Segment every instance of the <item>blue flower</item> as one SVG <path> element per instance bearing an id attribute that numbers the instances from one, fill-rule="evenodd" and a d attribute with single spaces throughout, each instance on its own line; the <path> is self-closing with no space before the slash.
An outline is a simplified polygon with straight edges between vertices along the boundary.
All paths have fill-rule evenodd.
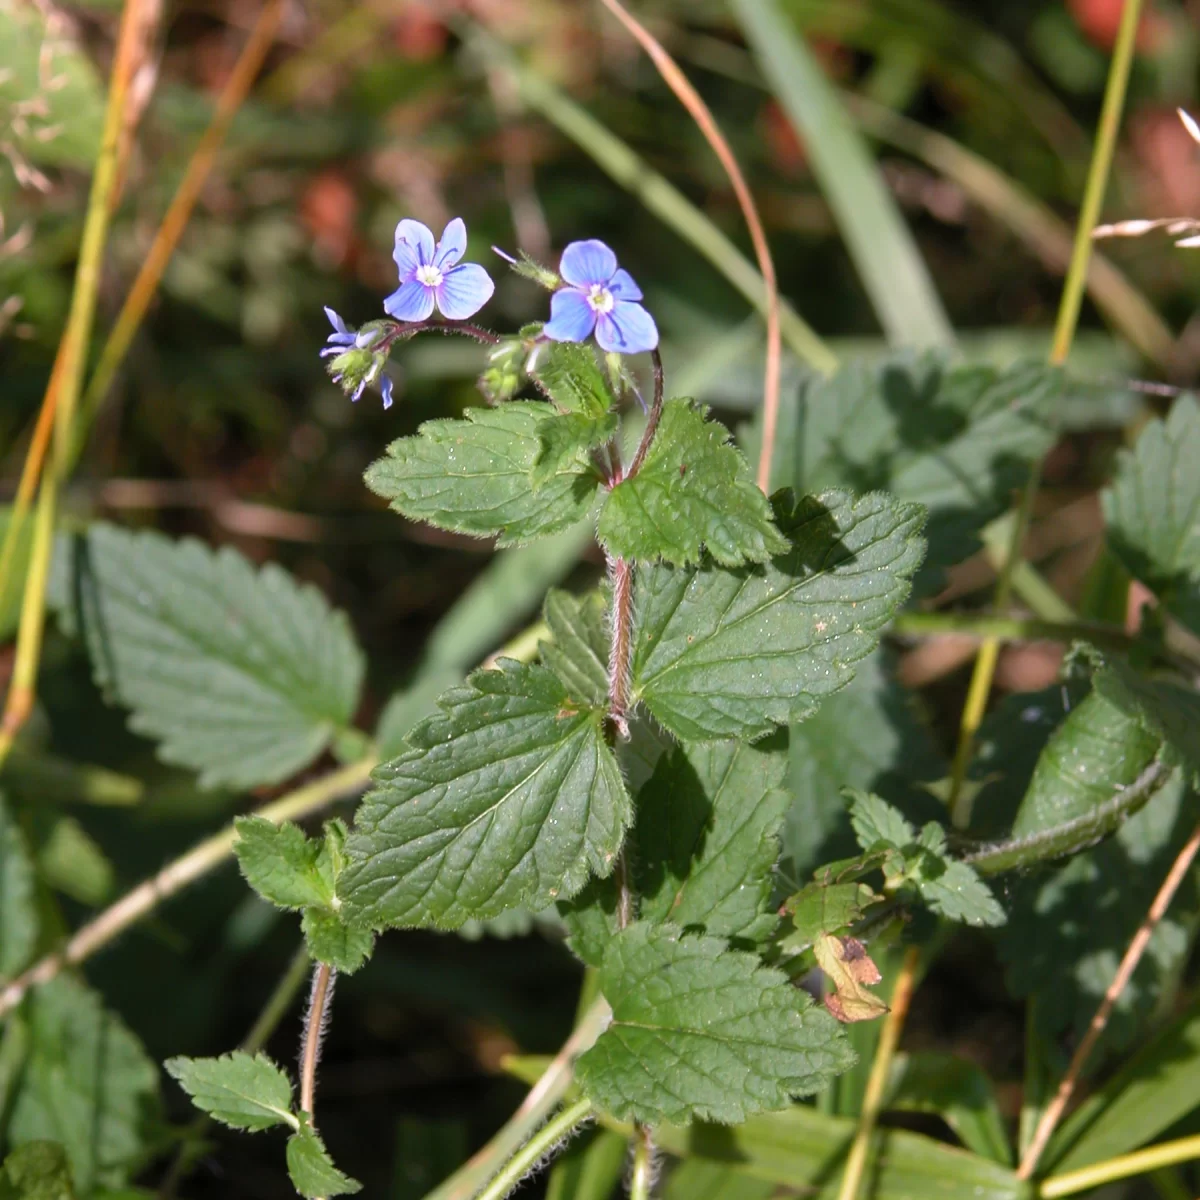
<path id="1" fill-rule="evenodd" d="M 384 308 L 395 319 L 407 322 L 425 321 L 432 314 L 435 304 L 442 315 L 451 320 L 464 320 L 472 316 L 488 301 L 494 290 L 494 284 L 484 268 L 476 264 L 459 264 L 467 243 L 466 227 L 461 218 L 455 218 L 446 226 L 441 239 L 435 247 L 432 231 L 422 223 L 409 219 L 401 220 L 396 228 L 394 258 L 399 269 L 401 287 L 384 301 Z"/>
<path id="2" fill-rule="evenodd" d="M 357 333 L 346 326 L 340 315 L 326 305 L 323 309 L 335 331 L 327 337 L 327 347 L 320 352 L 320 357 L 327 357 L 341 353 L 345 348 L 356 344 Z"/>
<path id="3" fill-rule="evenodd" d="M 627 354 L 653 350 L 658 344 L 658 332 L 653 319 L 640 302 L 643 294 L 627 271 L 619 268 L 614 252 L 603 242 L 593 239 L 570 243 L 564 250 L 560 264 L 560 273 L 566 284 L 551 297 L 551 320 L 543 328 L 544 335 L 554 341 L 583 342 L 595 331 L 596 341 L 603 350 Z"/>
<path id="4" fill-rule="evenodd" d="M 384 410 L 390 408 L 394 400 L 392 379 L 384 370 L 388 356 L 386 348 L 381 353 L 371 350 L 380 336 L 379 321 L 358 331 L 348 328 L 342 318 L 328 306 L 324 308 L 334 330 L 328 337 L 326 347 L 320 351 L 320 357 L 332 359 L 327 368 L 333 380 L 356 402 L 368 385 L 377 383 L 382 396 Z"/>

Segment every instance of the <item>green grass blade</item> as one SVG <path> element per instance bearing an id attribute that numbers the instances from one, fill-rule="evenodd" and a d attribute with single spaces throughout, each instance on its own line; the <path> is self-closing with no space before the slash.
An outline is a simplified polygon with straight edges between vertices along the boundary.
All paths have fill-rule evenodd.
<path id="1" fill-rule="evenodd" d="M 869 151 L 837 95 L 798 32 L 779 13 L 773 0 L 732 0 L 747 40 L 796 132 L 807 147 L 813 171 L 840 228 L 848 250 L 884 330 L 892 343 L 943 346 L 954 341 L 950 324 L 914 240 Z"/>

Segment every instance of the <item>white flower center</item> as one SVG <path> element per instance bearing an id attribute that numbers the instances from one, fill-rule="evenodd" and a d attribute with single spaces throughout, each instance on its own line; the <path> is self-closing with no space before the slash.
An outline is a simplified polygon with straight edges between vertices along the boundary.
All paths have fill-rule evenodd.
<path id="1" fill-rule="evenodd" d="M 443 274 L 439 268 L 432 264 L 420 265 L 415 272 L 415 279 L 426 287 L 435 288 L 441 285 L 443 281 Z"/>
<path id="2" fill-rule="evenodd" d="M 611 292 L 605 287 L 599 284 L 592 284 L 586 298 L 589 305 L 597 314 L 605 314 L 614 310 L 615 300 Z"/>

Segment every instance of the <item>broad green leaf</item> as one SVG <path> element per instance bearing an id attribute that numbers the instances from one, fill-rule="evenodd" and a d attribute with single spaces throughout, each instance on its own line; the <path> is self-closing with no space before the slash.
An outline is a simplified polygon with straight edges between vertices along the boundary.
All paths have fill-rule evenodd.
<path id="1" fill-rule="evenodd" d="M 635 586 L 635 637 L 633 690 L 661 723 L 683 740 L 760 736 L 776 725 L 803 720 L 816 710 L 821 700 L 849 682 L 856 664 L 875 648 L 880 632 L 908 594 L 908 582 L 922 555 L 920 510 L 877 493 L 854 500 L 843 492 L 796 499 L 782 493 L 775 500 L 777 523 L 794 548 L 765 565 L 728 571 L 710 565 L 689 569 L 660 566 L 639 570 Z"/>
<path id="2" fill-rule="evenodd" d="M 215 1120 L 232 1128 L 250 1131 L 259 1131 L 283 1124 L 297 1130 L 299 1123 L 292 1110 L 292 1083 L 282 1069 L 264 1054 L 250 1055 L 240 1050 L 215 1058 L 196 1058 L 176 1057 L 167 1060 L 164 1066 L 190 1096 L 194 1104 Z"/>
<path id="3" fill-rule="evenodd" d="M 377 751 L 381 762 L 396 757 L 408 748 L 406 737 L 411 729 L 435 710 L 437 697 L 448 688 L 461 681 L 463 671 L 435 668 L 419 672 L 409 686 L 394 694 L 387 703 L 379 717 L 375 733 Z"/>
<path id="4" fill-rule="evenodd" d="M 599 1129 L 589 1136 L 573 1141 L 555 1161 L 547 1183 L 546 1200 L 611 1200 L 628 1166 L 628 1138 L 610 1130 Z"/>
<path id="5" fill-rule="evenodd" d="M 12 1106 L 8 1134 L 12 1147 L 42 1139 L 63 1144 L 77 1189 L 86 1195 L 99 1186 L 120 1187 L 141 1165 L 159 1128 L 158 1069 L 135 1036 L 116 1015 L 105 1009 L 99 996 L 73 977 L 61 976 L 33 991 L 27 1005 L 29 1048 L 22 1080 Z"/>
<path id="6" fill-rule="evenodd" d="M 349 863 L 338 887 L 349 918 L 372 927 L 427 925 L 456 928 L 470 918 L 485 919 L 517 905 L 540 907 L 578 892 L 592 872 L 605 876 L 611 871 L 632 811 L 615 759 L 604 738 L 604 710 L 579 706 L 549 669 L 501 660 L 499 670 L 474 672 L 465 686 L 450 690 L 439 700 L 441 711 L 409 733 L 413 750 L 376 769 L 377 786 L 361 803 L 347 847 Z"/>
<path id="7" fill-rule="evenodd" d="M 287 822 L 278 825 L 262 817 L 242 817 L 235 820 L 236 840 L 233 848 L 243 875 L 254 890 L 270 903 L 285 909 L 299 909 L 309 905 L 328 906 L 333 902 L 336 889 L 333 862 L 324 838 L 309 839 L 295 823 Z"/>
<path id="8" fill-rule="evenodd" d="M 480 537 L 498 536 L 498 546 L 514 545 L 563 529 L 587 516 L 600 479 L 595 470 L 568 463 L 536 491 L 531 485 L 531 474 L 541 453 L 540 422 L 555 411 L 547 402 L 510 402 L 493 409 L 467 409 L 464 419 L 439 419 L 422 424 L 416 435 L 391 442 L 386 457 L 373 463 L 363 477 L 371 490 L 390 501 L 392 509 L 409 518 L 428 522 L 439 528 Z"/>
<path id="9" fill-rule="evenodd" d="M 533 372 L 536 381 L 556 407 L 564 412 L 578 414 L 594 421 L 608 413 L 615 404 L 610 385 L 593 349 L 588 344 L 550 341 L 538 344 Z"/>
<path id="10" fill-rule="evenodd" d="M 648 922 L 667 922 L 723 938 L 756 941 L 768 936 L 779 921 L 771 907 L 772 870 L 779 856 L 777 832 L 789 799 L 782 787 L 786 765 L 786 748 L 775 738 L 776 745 L 753 747 L 733 741 L 676 746 L 661 757 L 653 774 L 638 793 L 635 807 L 638 819 L 631 834 L 630 858 L 641 918 Z M 568 927 L 571 948 L 588 965 L 599 966 L 609 942 L 617 933 L 615 881 L 594 880 L 572 900 L 559 906 Z"/>
<path id="11" fill-rule="evenodd" d="M 707 409 L 694 407 L 691 401 L 679 399 L 666 402 L 655 438 L 640 471 L 614 486 L 601 510 L 597 536 L 613 556 L 641 561 L 663 560 L 681 566 L 698 563 L 705 548 L 716 563 L 728 567 L 764 560 L 789 551 L 789 543 L 773 525 L 770 504 L 755 483 L 750 467 L 722 424 L 706 419 Z"/>
<path id="12" fill-rule="evenodd" d="M 286 1150 L 286 1158 L 289 1175 L 296 1190 L 303 1197 L 320 1200 L 326 1197 L 357 1193 L 363 1186 L 337 1169 L 315 1130 L 306 1121 L 299 1131 L 288 1138 Z"/>
<path id="13" fill-rule="evenodd" d="M 1056 419 L 1064 384 L 1061 371 L 1041 364 L 1021 364 L 1002 370 L 987 366 L 947 365 L 939 356 L 901 354 L 877 364 L 849 363 L 828 380 L 813 376 L 802 382 L 798 399 L 787 397 L 782 405 L 772 478 L 774 486 L 789 486 L 805 493 L 839 486 L 859 492 L 884 489 L 901 500 L 926 505 L 929 552 L 919 578 L 918 591 L 927 591 L 938 584 L 943 567 L 960 562 L 980 548 L 979 531 L 1010 508 L 1012 494 L 1023 485 L 1030 467 L 1054 444 Z M 747 452 L 759 435 L 751 430 Z"/>
<path id="14" fill-rule="evenodd" d="M 1158 1034 L 1093 1094 L 1066 1120 L 1048 1146 L 1043 1159 L 1043 1170 L 1057 1173 L 1073 1170 L 1133 1151 L 1161 1135 L 1200 1106 L 1200 1005 L 1192 1003 L 1188 1010 Z"/>
<path id="15" fill-rule="evenodd" d="M 848 787 L 880 795 L 916 819 L 931 819 L 941 806 L 919 784 L 941 778 L 948 772 L 913 696 L 895 681 L 891 659 L 881 648 L 857 666 L 855 676 L 843 690 L 827 698 L 813 716 L 789 728 L 790 762 L 788 785 L 793 800 L 782 833 L 784 869 L 796 885 L 820 864 L 851 854 L 855 845 L 841 788 Z"/>
<path id="16" fill-rule="evenodd" d="M 370 955 L 373 947 L 374 935 L 368 930 L 347 924 L 336 910 L 314 906 L 305 909 L 302 919 L 302 929 L 312 957 L 317 961 L 329 964 L 343 974 L 351 974 L 359 969 Z"/>
<path id="17" fill-rule="evenodd" d="M 130 728 L 158 741 L 162 760 L 198 771 L 203 786 L 251 787 L 283 781 L 310 763 L 351 720 L 357 707 L 364 662 L 344 614 L 333 611 L 315 588 L 301 585 L 273 563 L 258 569 L 230 548 L 215 552 L 191 539 L 173 542 L 156 533 L 132 533 L 99 523 L 63 545 L 56 556 L 57 588 L 68 623 L 82 628 L 97 679 L 113 700 L 132 709 Z"/>
<path id="18" fill-rule="evenodd" d="M 36 946 L 39 925 L 34 867 L 23 833 L 13 818 L 4 797 L 0 793 L 0 978 L 11 978 L 27 964 Z"/>
<path id="19" fill-rule="evenodd" d="M 1066 1028 L 1079 1035 L 1091 1019 L 1167 871 L 1195 826 L 1194 800 L 1176 771 L 1136 814 L 1128 818 L 1105 843 L 1075 856 L 1056 870 L 1015 877 L 1005 893 L 1009 920 L 998 936 L 1010 988 L 1017 997 L 1035 996 L 1037 1019 L 1047 1036 L 1057 1036 Z M 1110 1051 L 1124 1046 L 1176 982 L 1200 920 L 1200 892 L 1194 879 L 1187 878 L 1154 932 L 1141 962 L 1118 999 L 1100 1045 Z"/>
<path id="20" fill-rule="evenodd" d="M 66 1153 L 62 1145 L 52 1141 L 33 1141 L 18 1147 L 8 1154 L 0 1168 L 0 1200 L 74 1200 L 75 1192 Z"/>
<path id="21" fill-rule="evenodd" d="M 785 18 L 777 0 L 734 0 L 734 9 L 752 51 L 806 151 L 807 160 L 838 225 L 846 247 L 888 339 L 897 345 L 952 345 L 953 332 L 928 269 L 898 203 L 866 143 L 816 57 L 795 25 Z"/>
<path id="22" fill-rule="evenodd" d="M 1154 420 L 1145 426 L 1132 450 L 1121 453 L 1111 488 L 1102 495 L 1110 546 L 1131 573 L 1157 593 L 1168 610 L 1193 629 L 1200 632 L 1200 469 L 1200 403 L 1194 395 L 1184 395 L 1176 401 L 1166 421 Z"/>
<path id="23" fill-rule="evenodd" d="M 571 695 L 590 704 L 599 706 L 605 703 L 608 691 L 608 643 L 606 595 L 596 590 L 579 598 L 555 588 L 547 594 L 543 614 L 552 639 L 539 643 L 539 654 L 543 662 L 555 673 Z"/>
<path id="24" fill-rule="evenodd" d="M 851 823 L 860 846 L 865 851 L 870 851 L 880 843 L 900 849 L 910 845 L 916 838 L 914 829 L 897 810 L 879 797 L 868 793 L 856 793 L 851 804 L 850 815 Z"/>
<path id="25" fill-rule="evenodd" d="M 668 1154 L 726 1166 L 757 1179 L 766 1180 L 815 1200 L 835 1200 L 840 1195 L 842 1166 L 856 1129 L 856 1120 L 824 1114 L 807 1105 L 796 1105 L 782 1112 L 761 1114 L 734 1128 L 695 1125 L 684 1128 L 664 1124 L 656 1129 L 656 1143 Z M 873 1140 L 869 1196 L 874 1200 L 1026 1200 L 1033 1195 L 1033 1187 L 1019 1180 L 1009 1168 L 923 1135 L 881 1127 Z"/>
<path id="26" fill-rule="evenodd" d="M 1012 1150 L 994 1086 L 987 1074 L 975 1064 L 957 1055 L 928 1052 L 898 1055 L 893 1061 L 884 1102 L 884 1109 L 932 1113 L 944 1119 L 970 1151 L 1007 1166 L 1012 1163 Z"/>
<path id="27" fill-rule="evenodd" d="M 540 447 L 530 478 L 534 491 L 539 491 L 562 474 L 574 471 L 584 473 L 593 469 L 590 456 L 592 450 L 610 441 L 617 432 L 618 422 L 616 415 L 611 413 L 595 418 L 579 413 L 549 414 L 538 423 L 537 430 Z"/>
<path id="28" fill-rule="evenodd" d="M 754 955 L 728 949 L 722 939 L 699 935 L 685 936 L 679 927 L 638 923 L 621 932 L 607 950 L 599 977 L 600 989 L 613 1009 L 613 1022 L 577 1063 L 576 1076 L 582 1089 L 602 1110 L 616 1117 L 656 1124 L 662 1121 L 685 1123 L 698 1118 L 734 1124 L 757 1112 L 786 1106 L 790 1096 L 811 1093 L 853 1062 L 838 1023 L 778 972 L 762 965 Z"/>

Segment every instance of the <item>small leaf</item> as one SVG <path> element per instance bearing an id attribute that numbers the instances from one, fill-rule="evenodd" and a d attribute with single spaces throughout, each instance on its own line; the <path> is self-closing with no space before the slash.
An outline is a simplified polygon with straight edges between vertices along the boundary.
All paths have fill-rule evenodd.
<path id="1" fill-rule="evenodd" d="M 794 549 L 761 567 L 680 569 L 661 565 L 639 571 L 635 588 L 634 690 L 661 723 L 683 740 L 699 741 L 734 736 L 753 739 L 774 727 L 811 716 L 823 698 L 848 683 L 855 664 L 873 650 L 883 627 L 903 602 L 922 553 L 920 509 L 877 494 L 855 500 L 843 493 L 828 493 L 818 498 L 775 497 L 777 520 Z"/>
<path id="2" fill-rule="evenodd" d="M 441 711 L 409 733 L 412 750 L 375 771 L 377 786 L 361 803 L 347 847 L 349 864 L 338 887 L 349 920 L 376 928 L 421 925 L 457 928 L 470 918 L 485 919 L 519 904 L 539 908 L 578 892 L 591 873 L 610 873 L 632 812 L 616 761 L 604 738 L 604 710 L 578 705 L 550 670 L 501 659 L 500 670 L 475 672 L 465 686 L 450 690 L 439 701 Z"/>
<path id="3" fill-rule="evenodd" d="M 869 990 L 869 986 L 880 983 L 882 976 L 860 941 L 851 937 L 837 937 L 823 933 L 814 941 L 814 953 L 818 964 L 827 977 L 834 990 L 825 994 L 823 999 L 826 1009 L 841 1023 L 851 1023 L 877 1019 L 889 1011 L 887 1003 Z"/>
<path id="4" fill-rule="evenodd" d="M 558 677 L 571 695 L 586 703 L 599 706 L 605 703 L 608 690 L 608 662 L 609 644 L 606 597 L 601 591 L 594 591 L 577 598 L 556 588 L 546 595 L 543 614 L 553 640 L 539 643 L 539 653 L 542 660 Z"/>
<path id="5" fill-rule="evenodd" d="M 199 771 L 202 786 L 250 787 L 283 781 L 310 763 L 351 720 L 357 706 L 364 662 L 344 614 L 332 611 L 323 596 L 271 563 L 259 570 L 231 548 L 215 552 L 191 539 L 174 543 L 156 533 L 135 534 L 97 523 L 82 536 L 63 543 L 55 559 L 56 591 L 66 624 L 82 628 L 97 679 L 114 701 L 131 708 L 130 728 L 158 741 L 162 760 Z"/>
<path id="6" fill-rule="evenodd" d="M 335 910 L 314 906 L 305 909 L 302 920 L 302 928 L 310 953 L 314 960 L 331 965 L 342 974 L 351 974 L 358 970 L 370 955 L 374 944 L 374 935 L 368 930 L 348 925 Z"/>
<path id="7" fill-rule="evenodd" d="M 234 821 L 237 837 L 233 848 L 243 875 L 254 890 L 270 903 L 285 909 L 299 909 L 309 905 L 328 906 L 333 902 L 336 882 L 329 852 L 323 839 L 309 839 L 299 827 L 289 822 L 278 825 L 262 817 L 241 817 Z"/>
<path id="8" fill-rule="evenodd" d="M 293 1184 L 299 1194 L 311 1200 L 359 1192 L 363 1186 L 337 1169 L 315 1130 L 306 1121 L 298 1132 L 289 1137 L 286 1150 L 287 1167 Z"/>
<path id="9" fill-rule="evenodd" d="M 1006 923 L 1006 914 L 988 887 L 973 868 L 964 862 L 954 860 L 947 855 L 945 831 L 939 826 L 931 823 L 922 830 L 919 842 L 924 852 L 917 858 L 912 877 L 926 906 L 948 919 L 976 926 L 996 926 Z"/>
<path id="10" fill-rule="evenodd" d="M 846 794 L 852 797 L 851 811 L 851 823 L 860 846 L 866 852 L 881 844 L 901 849 L 915 842 L 916 834 L 913 828 L 896 809 L 877 796 L 847 789 Z"/>
<path id="11" fill-rule="evenodd" d="M 622 931 L 605 954 L 598 982 L 613 1011 L 613 1022 L 577 1064 L 576 1076 L 585 1093 L 603 1110 L 624 1121 L 687 1123 L 697 1118 L 735 1124 L 755 1112 L 786 1107 L 791 1096 L 812 1093 L 853 1063 L 853 1056 L 837 1023 L 777 971 L 763 966 L 755 955 L 727 949 L 723 940 L 703 935 L 686 936 L 676 927 L 637 923 Z"/>
<path id="12" fill-rule="evenodd" d="M 608 413 L 596 418 L 579 413 L 546 415 L 537 425 L 540 449 L 529 478 L 535 491 L 539 491 L 547 484 L 563 473 L 594 470 L 591 463 L 590 452 L 610 441 L 617 432 L 618 424 L 616 414 Z"/>
<path id="13" fill-rule="evenodd" d="M 166 1060 L 165 1068 L 187 1092 L 195 1105 L 217 1121 L 230 1127 L 250 1131 L 260 1131 L 279 1125 L 287 1125 L 296 1130 L 300 1125 L 292 1110 L 292 1084 L 283 1070 L 264 1054 L 250 1055 L 240 1050 L 215 1058 L 195 1058 L 177 1057 Z"/>
<path id="14" fill-rule="evenodd" d="M 538 345 L 534 375 L 554 405 L 564 412 L 578 414 L 593 420 L 602 417 L 612 409 L 615 403 L 610 386 L 591 346 L 581 343 L 545 342 Z"/>
<path id="15" fill-rule="evenodd" d="M 706 419 L 707 408 L 694 408 L 689 400 L 671 400 L 665 404 L 657 433 L 641 470 L 614 486 L 601 511 L 597 536 L 612 555 L 642 561 L 663 560 L 681 566 L 699 562 L 704 547 L 718 564 L 732 567 L 788 552 L 789 543 L 773 525 L 770 504 L 756 484 L 744 456 L 729 440 L 729 431 L 718 422 Z"/>
<path id="16" fill-rule="evenodd" d="M 0 1168 L 0 1200 L 74 1200 L 75 1194 L 68 1161 L 63 1145 L 54 1141 L 45 1140 L 29 1142 L 14 1149 L 8 1154 Z"/>
<path id="17" fill-rule="evenodd" d="M 1132 450 L 1120 453 L 1112 487 L 1102 495 L 1110 546 L 1131 573 L 1159 595 L 1167 609 L 1195 631 L 1200 630 L 1200 490 L 1200 402 L 1193 395 L 1183 395 L 1175 402 L 1166 421 L 1153 420 L 1145 426 Z"/>
<path id="18" fill-rule="evenodd" d="M 867 908 L 882 899 L 868 886 L 859 882 L 825 882 L 813 881 L 785 901 L 784 908 L 791 918 L 793 930 L 787 937 L 785 949 L 798 950 L 814 943 L 820 935 L 836 933 L 861 920 Z"/>
<path id="19" fill-rule="evenodd" d="M 363 477 L 372 491 L 390 501 L 392 509 L 411 519 L 424 521 L 443 529 L 479 537 L 499 536 L 498 546 L 515 545 L 565 528 L 587 516 L 600 480 L 593 469 L 567 463 L 535 492 L 529 479 L 541 452 L 540 423 L 555 410 L 546 402 L 509 402 L 496 409 L 466 409 L 465 419 L 441 419 L 423 423 L 415 436 L 398 439 L 387 447 L 387 457 L 374 462 Z"/>
<path id="20" fill-rule="evenodd" d="M 24 967 L 32 955 L 36 946 L 39 925 L 34 868 L 23 833 L 13 818 L 4 797 L 0 793 L 0 978 L 11 978 Z"/>
<path id="21" fill-rule="evenodd" d="M 138 1039 L 115 1014 L 105 1009 L 100 996 L 74 977 L 63 975 L 34 990 L 26 1002 L 29 1027 L 29 1047 L 20 1086 L 13 1101 L 7 1132 L 10 1146 L 41 1140 L 56 1140 L 64 1146 L 77 1190 L 87 1196 L 99 1187 L 121 1187 L 141 1168 L 160 1133 L 159 1071 Z"/>

